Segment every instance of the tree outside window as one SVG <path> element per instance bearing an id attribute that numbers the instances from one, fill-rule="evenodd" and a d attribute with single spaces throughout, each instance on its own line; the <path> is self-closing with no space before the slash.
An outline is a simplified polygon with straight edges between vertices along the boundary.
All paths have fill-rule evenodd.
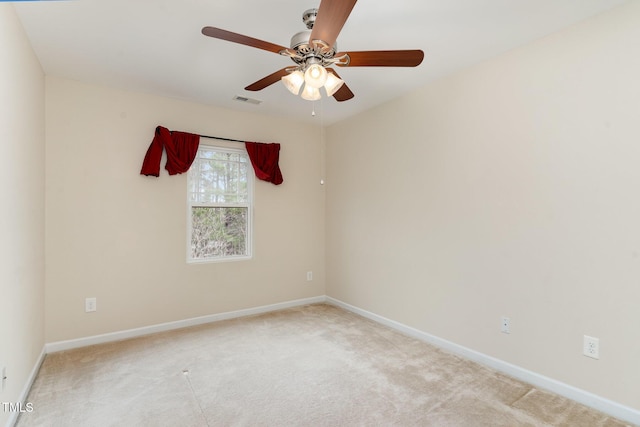
<path id="1" fill-rule="evenodd" d="M 196 157 L 188 173 L 188 261 L 193 262 L 247 259 L 251 257 L 252 193 L 253 176 L 250 172 L 251 165 L 246 151 L 205 145 L 201 144 Z"/>

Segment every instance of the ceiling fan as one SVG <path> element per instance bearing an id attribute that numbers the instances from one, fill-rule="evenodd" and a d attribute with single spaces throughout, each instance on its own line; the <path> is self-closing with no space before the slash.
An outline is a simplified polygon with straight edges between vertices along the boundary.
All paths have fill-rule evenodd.
<path id="1" fill-rule="evenodd" d="M 259 91 L 280 80 L 293 94 L 298 95 L 303 86 L 301 97 L 307 100 L 321 99 L 320 88 L 324 86 L 327 96 L 332 96 L 338 101 L 347 101 L 355 96 L 331 66 L 350 67 L 368 67 L 372 66 L 393 67 L 414 67 L 419 65 L 425 56 L 422 50 L 391 50 L 338 52 L 336 40 L 357 0 L 322 0 L 318 9 L 309 9 L 303 13 L 303 21 L 309 30 L 299 32 L 292 37 L 289 48 L 218 28 L 207 26 L 202 29 L 202 33 L 207 36 L 253 47 L 290 57 L 295 65 L 281 69 L 247 86 L 244 90 Z"/>

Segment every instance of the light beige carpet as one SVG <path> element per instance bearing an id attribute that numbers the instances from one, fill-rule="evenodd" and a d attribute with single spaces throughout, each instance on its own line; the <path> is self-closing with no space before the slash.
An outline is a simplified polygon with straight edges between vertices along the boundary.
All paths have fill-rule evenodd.
<path id="1" fill-rule="evenodd" d="M 622 426 L 626 424 L 584 406 L 541 390 L 443 351 L 334 306 L 319 304 L 205 325 L 118 342 L 51 354 L 46 357 L 28 398 L 35 410 L 20 416 L 17 426 L 421 426 Z"/>

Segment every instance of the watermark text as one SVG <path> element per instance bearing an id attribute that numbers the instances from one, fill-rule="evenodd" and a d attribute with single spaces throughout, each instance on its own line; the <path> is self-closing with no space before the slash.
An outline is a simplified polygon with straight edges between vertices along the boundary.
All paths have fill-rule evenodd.
<path id="1" fill-rule="evenodd" d="M 7 413 L 11 412 L 20 413 L 30 413 L 34 411 L 33 403 L 29 402 L 25 403 L 19 402 L 0 402 L 0 408 L 3 412 Z"/>

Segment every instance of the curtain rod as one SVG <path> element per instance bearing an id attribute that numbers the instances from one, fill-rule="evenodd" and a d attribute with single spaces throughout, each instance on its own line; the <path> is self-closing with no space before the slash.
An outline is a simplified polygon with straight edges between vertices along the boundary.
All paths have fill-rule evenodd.
<path id="1" fill-rule="evenodd" d="M 198 134 L 199 137 L 214 139 L 231 142 L 235 142 L 242 143 L 251 142 L 253 141 L 248 141 L 222 137 L 212 136 Z M 173 133 L 173 131 L 170 131 L 170 133 Z"/>
<path id="2" fill-rule="evenodd" d="M 201 137 L 220 140 L 232 142 L 245 143 L 246 141 L 239 140 L 235 139 L 226 138 L 213 136 L 203 135 L 198 135 Z"/>
<path id="3" fill-rule="evenodd" d="M 234 139 L 219 137 L 215 136 L 201 135 L 197 135 L 197 136 L 211 139 L 215 139 L 220 140 L 232 142 L 244 143 L 248 141 L 246 141 Z M 171 133 L 173 133 L 173 131 L 168 131 Z"/>

